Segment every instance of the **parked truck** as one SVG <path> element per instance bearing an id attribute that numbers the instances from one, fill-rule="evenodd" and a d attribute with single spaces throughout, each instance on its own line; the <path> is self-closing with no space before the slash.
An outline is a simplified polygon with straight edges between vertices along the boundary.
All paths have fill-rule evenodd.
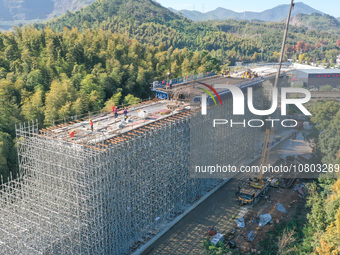
<path id="1" fill-rule="evenodd" d="M 270 185 L 269 181 L 265 180 L 263 180 L 263 185 L 259 186 L 255 186 L 251 184 L 253 184 L 253 182 L 250 182 L 245 185 L 239 190 L 238 195 L 238 199 L 241 203 L 242 205 L 247 204 L 254 204 L 258 202 L 260 198 L 261 195 L 265 195 L 268 191 L 270 187 Z"/>

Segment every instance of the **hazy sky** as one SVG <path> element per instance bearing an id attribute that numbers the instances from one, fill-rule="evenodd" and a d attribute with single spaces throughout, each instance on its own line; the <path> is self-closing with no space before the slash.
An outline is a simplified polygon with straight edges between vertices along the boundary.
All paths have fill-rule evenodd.
<path id="1" fill-rule="evenodd" d="M 232 10 L 237 12 L 248 11 L 262 11 L 276 6 L 282 4 L 290 4 L 291 0 L 155 0 L 159 3 L 165 7 L 171 7 L 178 10 L 184 9 L 202 11 L 203 10 L 205 12 L 216 9 L 217 7 L 221 7 Z M 340 0 L 306 0 L 301 2 L 303 2 L 313 8 L 336 17 L 340 17 Z M 295 2 L 300 2 L 302 1 L 295 0 Z"/>

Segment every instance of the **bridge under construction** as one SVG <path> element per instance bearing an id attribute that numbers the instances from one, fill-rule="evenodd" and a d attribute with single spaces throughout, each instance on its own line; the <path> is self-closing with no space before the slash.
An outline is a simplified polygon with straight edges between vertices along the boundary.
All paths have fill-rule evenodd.
<path id="1" fill-rule="evenodd" d="M 82 119 L 73 118 L 72 121 L 41 130 L 36 121 L 16 127 L 20 176 L 1 185 L 0 196 L 0 254 L 128 254 L 137 249 L 158 233 L 205 194 L 222 183 L 222 179 L 192 178 L 189 169 L 193 158 L 192 152 L 194 147 L 215 151 L 207 161 L 213 162 L 223 157 L 232 165 L 248 164 L 249 159 L 258 154 L 264 134 L 262 129 L 241 128 L 223 129 L 218 137 L 202 142 L 202 136 L 209 133 L 207 125 L 201 125 L 200 106 L 184 100 L 163 100 L 155 99 L 129 108 L 127 119 L 122 114 L 117 118 L 111 113 L 102 113 L 90 117 L 94 123 L 92 132 L 89 122 L 89 117 Z M 209 85 L 232 82 L 235 86 L 259 86 L 254 95 L 261 104 L 271 94 L 266 92 L 266 86 L 271 87 L 273 80 L 261 78 L 255 80 L 231 79 L 218 76 L 203 79 Z M 232 101 L 227 96 L 223 102 L 223 107 L 209 106 L 210 113 L 223 111 L 228 115 L 232 116 Z M 195 85 L 196 81 L 186 82 L 182 87 Z"/>

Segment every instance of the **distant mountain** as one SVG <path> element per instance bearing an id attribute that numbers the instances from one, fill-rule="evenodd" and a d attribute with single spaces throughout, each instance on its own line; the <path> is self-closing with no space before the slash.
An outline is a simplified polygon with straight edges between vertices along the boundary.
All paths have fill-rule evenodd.
<path id="1" fill-rule="evenodd" d="M 168 8 L 169 10 L 177 14 L 179 14 L 180 11 L 177 10 L 173 8 L 169 7 Z"/>
<path id="2" fill-rule="evenodd" d="M 308 29 L 315 30 L 340 30 L 340 24 L 339 20 L 338 20 L 332 16 L 325 14 L 326 15 L 316 14 L 309 15 L 303 14 L 298 14 L 293 17 L 293 18 L 291 22 L 292 25 L 299 26 L 307 27 Z"/>
<path id="3" fill-rule="evenodd" d="M 221 47 L 233 49 L 239 49 L 243 45 L 248 45 L 255 53 L 260 51 L 258 44 L 250 38 L 246 38 L 237 34 L 233 34 L 221 32 L 215 24 L 207 24 L 201 25 L 173 12 L 152 0 L 100 0 L 74 13 L 68 13 L 58 18 L 51 19 L 47 22 L 33 25 L 39 29 L 48 26 L 54 30 L 63 31 L 65 27 L 70 29 L 75 28 L 82 32 L 90 28 L 96 31 L 105 30 L 109 30 L 116 33 L 121 34 L 131 39 L 136 39 L 143 44 L 145 43 L 155 45 L 165 49 L 174 48 L 187 48 L 191 50 L 206 50 L 208 51 L 221 49 Z"/>
<path id="4" fill-rule="evenodd" d="M 69 11 L 75 11 L 98 0 L 0 0 L 0 21 L 15 21 L 20 20 L 20 21 L 41 19 L 45 19 L 50 18 L 54 16 L 59 16 Z"/>
<path id="5" fill-rule="evenodd" d="M 338 17 L 337 20 L 340 21 L 340 17 Z"/>
<path id="6" fill-rule="evenodd" d="M 219 20 L 233 19 L 240 20 L 250 20 L 273 21 L 281 21 L 286 19 L 288 13 L 289 7 L 288 3 L 283 5 L 280 5 L 271 9 L 266 10 L 262 12 L 250 12 L 248 11 L 239 13 L 234 11 L 219 7 L 215 10 L 204 13 L 198 11 L 182 10 L 178 11 L 181 12 L 183 16 L 194 21 Z M 322 12 L 315 9 L 301 2 L 296 3 L 292 12 L 292 17 L 299 13 L 306 14 L 311 14 L 316 13 L 323 14 Z"/>
<path id="7" fill-rule="evenodd" d="M 77 12 L 67 14 L 59 18 L 48 21 L 47 24 L 48 24 L 56 28 L 60 27 L 61 29 L 65 26 L 70 27 L 75 27 L 82 28 L 86 22 L 85 26 L 93 27 L 97 24 L 104 22 L 108 25 L 110 21 L 119 19 L 122 23 L 129 22 L 136 22 L 140 23 L 147 22 L 154 22 L 163 25 L 175 20 L 183 20 L 183 18 L 157 3 L 151 0 L 100 0 L 84 8 Z M 184 18 L 185 22 L 182 24 L 193 22 Z M 117 24 L 118 26 L 122 26 L 122 24 Z"/>
<path id="8" fill-rule="evenodd" d="M 198 44 L 196 37 L 199 33 L 203 37 L 206 33 L 217 32 L 217 28 L 205 28 L 200 31 L 197 30 L 197 25 L 192 21 L 171 11 L 152 0 L 100 0 L 88 6 L 87 6 L 76 12 L 71 13 L 69 12 L 60 17 L 52 19 L 44 23 L 38 23 L 34 25 L 38 28 L 43 28 L 48 25 L 55 30 L 62 31 L 65 27 L 70 28 L 77 28 L 82 31 L 86 30 L 87 28 L 109 30 L 120 34 L 124 34 L 130 38 L 134 38 L 143 43 L 151 43 L 155 45 L 161 44 L 181 48 L 193 44 L 193 41 Z"/>

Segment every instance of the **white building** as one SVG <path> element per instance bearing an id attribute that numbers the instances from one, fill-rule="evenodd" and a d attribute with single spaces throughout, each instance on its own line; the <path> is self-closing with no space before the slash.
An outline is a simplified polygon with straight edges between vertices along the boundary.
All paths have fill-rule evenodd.
<path id="1" fill-rule="evenodd" d="M 337 65 L 340 66 L 340 53 L 337 57 L 336 62 Z"/>

